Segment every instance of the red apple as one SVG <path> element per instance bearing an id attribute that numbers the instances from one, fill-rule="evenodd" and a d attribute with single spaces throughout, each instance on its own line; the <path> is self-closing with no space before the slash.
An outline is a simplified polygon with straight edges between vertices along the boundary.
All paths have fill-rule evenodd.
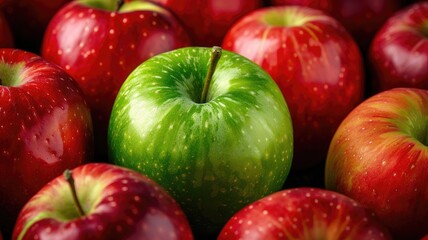
<path id="1" fill-rule="evenodd" d="M 297 6 L 279 6 L 258 10 L 244 17 L 233 26 L 226 36 L 223 44 L 223 48 L 236 52 L 247 57 L 257 63 L 268 72 L 280 87 L 289 107 L 294 127 L 295 151 L 293 165 L 298 168 L 312 166 L 324 161 L 327 153 L 329 143 L 337 127 L 345 117 L 363 98 L 363 86 L 364 78 L 361 55 L 355 42 L 337 21 L 318 10 Z"/>
<path id="2" fill-rule="evenodd" d="M 179 206 L 172 197 L 156 183 L 143 175 L 128 169 L 108 164 L 92 163 L 75 168 L 72 172 L 66 172 L 65 176 L 59 176 L 45 186 L 25 205 L 20 214 L 15 227 L 12 239 L 37 239 L 86 240 L 101 239 L 105 240 L 112 239 L 149 239 L 153 240 L 176 239 L 189 240 L 193 239 L 192 233 L 186 217 Z"/>
<path id="3" fill-rule="evenodd" d="M 379 93 L 363 102 L 350 113 L 339 127 L 331 143 L 326 164 L 325 177 L 325 183 L 327 188 L 344 194 L 358 201 L 375 212 L 381 221 L 387 226 L 397 239 L 412 239 L 419 238 L 428 232 L 428 177 L 427 173 L 428 165 L 428 90 L 405 88 L 397 88 Z"/>
<path id="4" fill-rule="evenodd" d="M 271 0 L 272 1 L 272 5 L 276 6 L 287 5 L 293 5 L 304 6 L 321 10 L 327 13 L 329 13 L 333 12 L 333 0 Z M 336 2 L 340 2 L 344 0 L 342 0 L 334 0 Z M 336 11 L 338 10 L 337 8 Z"/>
<path id="5" fill-rule="evenodd" d="M 389 19 L 378 33 L 372 43 L 369 56 L 373 72 L 374 93 L 397 87 L 410 87 L 428 89 L 428 2 L 421 2 L 410 6 L 402 10 Z"/>
<path id="6" fill-rule="evenodd" d="M 401 0 L 321 0 L 273 0 L 273 5 L 298 5 L 305 6 L 322 10 L 334 17 L 341 23 L 354 38 L 363 51 L 365 52 L 374 36 L 383 23 L 401 7 Z"/>
<path id="7" fill-rule="evenodd" d="M 295 188 L 277 192 L 261 199 L 245 207 L 235 214 L 226 224 L 220 234 L 218 240 L 225 240 L 240 239 L 244 240 L 257 239 L 370 239 L 374 240 L 379 239 L 391 239 L 387 230 L 379 223 L 372 213 L 357 202 L 345 196 L 338 193 L 316 188 Z"/>
<path id="8" fill-rule="evenodd" d="M 193 45 L 210 47 L 221 45 L 223 39 L 226 33 L 233 24 L 244 15 L 262 6 L 262 0 L 150 0 L 156 2 L 170 9 L 180 19 L 193 41 Z"/>
<path id="9" fill-rule="evenodd" d="M 54 17 L 47 28 L 42 47 L 42 56 L 64 68 L 68 73 L 76 79 L 85 94 L 91 108 L 94 125 L 96 148 L 96 155 L 105 156 L 107 147 L 107 129 L 111 110 L 119 88 L 132 70 L 149 58 L 160 53 L 185 46 L 190 44 L 187 34 L 169 11 L 155 4 L 143 1 L 136 1 L 125 3 L 115 0 L 107 0 L 102 3 L 90 0 L 72 1 L 61 9 Z"/>
<path id="10" fill-rule="evenodd" d="M 67 168 L 72 168 L 91 160 L 93 152 L 93 137 L 90 111 L 77 84 L 67 73 L 57 66 L 32 53 L 14 49 L 0 49 L 0 190 L 0 226 L 4 226 L 5 236 L 12 226 L 21 208 L 41 187 L 61 173 Z"/>
<path id="11" fill-rule="evenodd" d="M 16 47 L 22 49 L 36 53 L 39 53 L 44 32 L 53 15 L 66 3 L 72 0 L 0 0 L 3 1 L 2 7 L 12 30 L 16 45 Z"/>
<path id="12" fill-rule="evenodd" d="M 12 34 L 8 23 L 3 14 L 3 13 L 0 12 L 0 48 L 10 48 L 14 46 L 14 42 Z"/>

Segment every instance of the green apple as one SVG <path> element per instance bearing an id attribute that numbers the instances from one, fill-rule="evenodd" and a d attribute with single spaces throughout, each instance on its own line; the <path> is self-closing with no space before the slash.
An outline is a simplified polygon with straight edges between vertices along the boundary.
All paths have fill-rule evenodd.
<path id="1" fill-rule="evenodd" d="M 219 230 L 235 212 L 247 204 L 280 189 L 285 181 L 290 169 L 293 153 L 293 129 L 288 107 L 277 85 L 263 69 L 243 56 L 227 51 L 223 51 L 218 47 L 211 48 L 189 47 L 160 54 L 144 62 L 131 73 L 121 88 L 115 101 L 109 125 L 109 155 L 113 163 L 136 170 L 148 176 L 163 186 L 181 205 L 196 233 L 212 233 Z"/>

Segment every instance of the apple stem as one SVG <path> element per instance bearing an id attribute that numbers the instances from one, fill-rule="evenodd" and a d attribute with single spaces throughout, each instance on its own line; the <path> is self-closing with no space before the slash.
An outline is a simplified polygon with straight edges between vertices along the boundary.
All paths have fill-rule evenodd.
<path id="1" fill-rule="evenodd" d="M 428 38 L 428 21 L 426 22 L 425 23 L 422 27 L 422 35 L 426 38 Z"/>
<path id="2" fill-rule="evenodd" d="M 212 77 L 215 71 L 217 64 L 220 59 L 222 52 L 222 48 L 218 46 L 214 46 L 212 49 L 209 64 L 209 68 L 205 79 L 203 91 L 201 96 L 200 103 L 205 103 L 207 99 L 207 96 L 209 88 L 211 83 Z"/>
<path id="3" fill-rule="evenodd" d="M 114 12 L 118 12 L 120 8 L 121 8 L 124 3 L 124 0 L 117 0 L 117 4 L 116 11 Z"/>
<path id="4" fill-rule="evenodd" d="M 73 176 L 72 175 L 72 171 L 68 169 L 67 168 L 64 172 L 64 176 L 69 185 L 72 192 L 73 199 L 76 207 L 81 217 L 86 215 L 78 199 L 75 185 Z"/>

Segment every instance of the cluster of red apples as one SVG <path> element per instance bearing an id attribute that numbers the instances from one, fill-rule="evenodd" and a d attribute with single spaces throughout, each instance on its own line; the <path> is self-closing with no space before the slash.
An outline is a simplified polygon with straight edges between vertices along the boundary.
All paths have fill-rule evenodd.
<path id="1" fill-rule="evenodd" d="M 390 239 L 428 239 L 428 63 L 428 1 L 417 0 L 97 0 L 0 0 L 0 239 L 74 239 Z M 137 157 L 130 160 L 135 167 L 122 166 L 112 139 L 112 110 L 128 77 L 141 64 L 154 57 L 183 48 L 209 48 L 220 45 L 222 50 L 244 57 L 254 63 L 255 72 L 262 70 L 275 82 L 288 109 L 292 124 L 289 148 L 281 151 L 292 155 L 291 168 L 283 171 L 281 177 L 270 171 L 240 169 L 242 175 L 256 175 L 259 186 L 272 186 L 273 179 L 283 185 L 274 191 L 267 187 L 257 199 L 245 198 L 256 190 L 232 184 L 245 181 L 228 171 L 217 171 L 229 168 L 195 152 L 187 157 L 199 159 L 198 163 L 180 166 L 188 172 L 177 175 L 170 169 L 166 180 L 144 172 Z M 191 204 L 201 187 L 192 176 L 214 184 L 208 195 L 216 200 Z M 278 152 L 263 148 L 259 138 L 254 144 L 262 153 L 260 166 L 276 164 Z M 129 153 L 142 151 L 137 139 L 125 133 L 123 143 Z M 164 155 L 173 155 L 177 147 L 152 144 Z M 233 203 L 224 192 L 242 193 L 242 199 Z M 147 103 L 114 111 L 126 115 Z M 238 134 L 235 142 L 250 145 L 251 139 L 241 139 Z M 202 123 L 216 132 L 219 125 Z M 216 183 L 225 180 L 231 185 L 218 187 Z M 227 152 L 219 155 L 226 157 L 242 154 Z M 265 131 L 274 132 L 278 129 L 266 125 Z M 274 146 L 273 139 L 261 139 Z M 218 71 L 225 68 L 220 59 Z M 185 137 L 195 136 L 190 129 Z M 159 71 L 166 67 L 159 63 Z"/>

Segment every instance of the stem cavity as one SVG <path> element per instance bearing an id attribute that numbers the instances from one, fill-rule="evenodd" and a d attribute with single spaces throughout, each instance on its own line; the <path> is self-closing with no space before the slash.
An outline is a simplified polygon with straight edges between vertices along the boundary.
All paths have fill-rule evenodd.
<path id="1" fill-rule="evenodd" d="M 115 0 L 117 1 L 117 5 L 115 11 L 116 12 L 118 12 L 124 3 L 124 0 Z"/>
<path id="2" fill-rule="evenodd" d="M 78 199 L 75 185 L 73 176 L 72 175 L 72 171 L 68 169 L 67 168 L 64 172 L 64 176 L 70 187 L 72 194 L 73 199 L 76 207 L 81 217 L 85 216 L 86 215 Z"/>
<path id="3" fill-rule="evenodd" d="M 220 59 L 222 52 L 222 48 L 217 46 L 212 47 L 211 56 L 209 63 L 209 68 L 205 79 L 203 91 L 201 96 L 200 103 L 206 103 L 208 91 L 211 83 L 212 77 L 215 71 L 217 64 Z"/>

